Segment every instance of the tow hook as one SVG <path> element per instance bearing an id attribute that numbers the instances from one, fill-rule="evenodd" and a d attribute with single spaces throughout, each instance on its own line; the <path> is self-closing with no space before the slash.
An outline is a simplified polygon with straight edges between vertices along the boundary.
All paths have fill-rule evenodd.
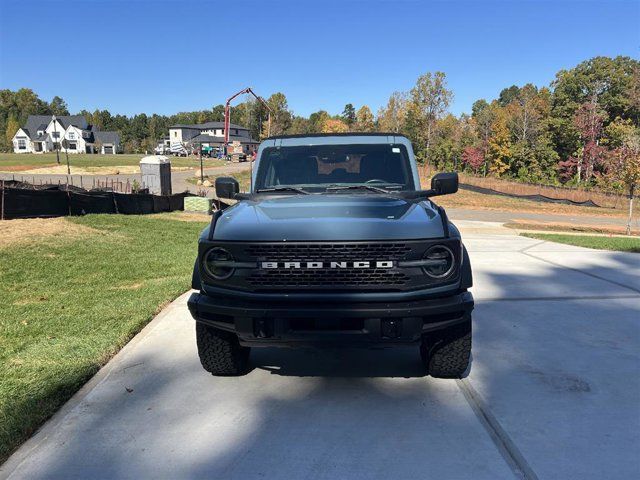
<path id="1" fill-rule="evenodd" d="M 254 323 L 253 328 L 254 332 L 254 336 L 258 338 L 268 338 L 273 336 L 273 320 L 269 319 L 254 319 Z"/>
<path id="2" fill-rule="evenodd" d="M 402 319 L 382 319 L 382 337 L 394 339 L 400 337 L 402 328 Z"/>

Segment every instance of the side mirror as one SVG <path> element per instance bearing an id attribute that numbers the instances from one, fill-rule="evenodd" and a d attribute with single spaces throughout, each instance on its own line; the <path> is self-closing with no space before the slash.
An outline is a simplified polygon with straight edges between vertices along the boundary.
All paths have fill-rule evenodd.
<path id="1" fill-rule="evenodd" d="M 239 193 L 239 184 L 237 180 L 231 177 L 220 177 L 215 179 L 215 186 L 216 196 L 219 198 L 234 199 L 236 194 Z"/>
<path id="2" fill-rule="evenodd" d="M 443 195 L 456 193 L 458 190 L 458 174 L 455 172 L 449 172 L 445 173 L 439 173 L 434 176 L 431 180 L 431 189 L 434 190 L 436 195 Z"/>

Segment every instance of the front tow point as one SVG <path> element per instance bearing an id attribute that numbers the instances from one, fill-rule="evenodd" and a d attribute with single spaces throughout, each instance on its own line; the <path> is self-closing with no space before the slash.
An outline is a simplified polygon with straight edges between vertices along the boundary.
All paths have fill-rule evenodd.
<path id="1" fill-rule="evenodd" d="M 268 338 L 273 336 L 273 320 L 269 319 L 254 319 L 254 336 L 258 338 Z"/>
<path id="2" fill-rule="evenodd" d="M 402 319 L 384 319 L 381 323 L 381 333 L 382 337 L 387 338 L 395 339 L 401 336 L 402 324 Z"/>

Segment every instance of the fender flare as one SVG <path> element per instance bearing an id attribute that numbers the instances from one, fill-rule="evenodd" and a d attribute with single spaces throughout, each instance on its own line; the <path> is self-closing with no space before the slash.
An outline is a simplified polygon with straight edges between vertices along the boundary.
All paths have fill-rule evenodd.
<path id="1" fill-rule="evenodd" d="M 470 260 L 466 247 L 463 244 L 463 259 L 461 275 L 461 281 L 460 286 L 463 290 L 471 288 L 473 284 L 473 280 L 472 271 Z"/>
<path id="2" fill-rule="evenodd" d="M 203 289 L 202 288 L 200 275 L 198 259 L 196 258 L 194 265 L 194 267 L 192 277 L 192 281 L 191 283 L 192 289 L 199 290 Z"/>

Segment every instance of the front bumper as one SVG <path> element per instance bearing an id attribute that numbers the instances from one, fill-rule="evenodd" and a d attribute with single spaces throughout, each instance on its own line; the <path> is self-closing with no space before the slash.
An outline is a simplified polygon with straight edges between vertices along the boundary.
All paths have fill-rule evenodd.
<path id="1" fill-rule="evenodd" d="M 333 303 L 329 294 L 325 301 L 268 301 L 236 298 L 193 293 L 188 300 L 188 307 L 195 320 L 219 329 L 237 334 L 241 344 L 249 346 L 293 346 L 307 344 L 344 344 L 351 345 L 364 344 L 400 345 L 418 342 L 423 334 L 451 326 L 469 319 L 474 306 L 473 296 L 470 292 L 464 291 L 441 297 L 406 301 L 390 301 L 342 303 Z"/>

